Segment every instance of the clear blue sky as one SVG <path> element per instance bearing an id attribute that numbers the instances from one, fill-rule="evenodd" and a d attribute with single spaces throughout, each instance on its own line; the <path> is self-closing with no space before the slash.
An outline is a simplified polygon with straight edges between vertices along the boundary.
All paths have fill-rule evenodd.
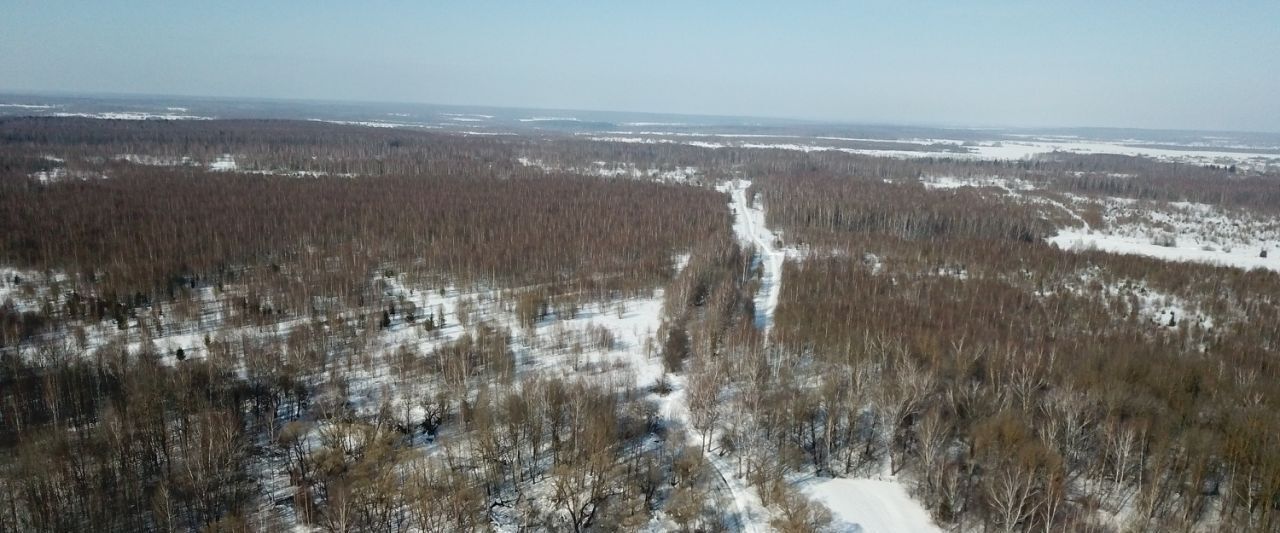
<path id="1" fill-rule="evenodd" d="M 1106 126 L 1280 131 L 1280 0 L 1107 2 L 1099 1 L 777 2 L 724 1 L 648 2 L 474 1 L 432 2 L 224 1 L 0 0 L 0 90 L 151 94 L 409 102 L 789 117 L 840 121 L 981 126 Z"/>

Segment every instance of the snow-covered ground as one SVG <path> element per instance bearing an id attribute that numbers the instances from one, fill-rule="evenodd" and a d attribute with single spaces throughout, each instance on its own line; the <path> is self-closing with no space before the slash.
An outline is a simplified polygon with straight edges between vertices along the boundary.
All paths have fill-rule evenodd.
<path id="1" fill-rule="evenodd" d="M 1105 301 L 1120 303 L 1124 311 L 1117 312 L 1117 316 L 1137 316 L 1154 330 L 1173 330 L 1192 327 L 1207 330 L 1227 324 L 1249 320 L 1249 315 L 1241 308 L 1221 308 L 1207 304 L 1193 297 L 1187 297 L 1156 288 L 1143 279 L 1118 279 L 1109 276 L 1101 277 L 1103 270 L 1095 265 L 1076 273 L 1075 279 L 1055 288 L 1033 291 L 1034 295 L 1041 298 L 1053 295 L 1059 289 L 1078 295 L 1101 298 Z"/>
<path id="2" fill-rule="evenodd" d="M 1114 253 L 1140 255 L 1171 261 L 1187 261 L 1242 268 L 1246 270 L 1260 268 L 1280 272 L 1280 257 L 1273 252 L 1267 257 L 1261 257 L 1261 248 L 1206 249 L 1196 241 L 1178 239 L 1172 247 L 1153 243 L 1151 237 L 1137 237 L 1088 232 L 1071 229 L 1063 229 L 1056 235 L 1049 238 L 1049 242 L 1065 250 L 1096 250 Z"/>
<path id="3" fill-rule="evenodd" d="M 73 179 L 79 180 L 106 179 L 109 177 L 105 174 L 101 173 L 90 172 L 82 170 L 69 170 L 65 167 L 60 166 L 46 171 L 40 171 L 30 174 L 29 177 L 42 183 L 53 183 Z"/>
<path id="4" fill-rule="evenodd" d="M 728 501 L 733 508 L 723 510 L 732 531 L 756 533 L 769 530 L 768 525 L 771 515 L 762 503 L 755 489 L 747 484 L 745 480 L 732 474 L 735 470 L 724 458 L 708 452 L 705 457 L 715 473 L 714 490 L 717 496 Z M 685 429 L 689 446 L 703 447 L 703 439 L 692 427 L 687 395 L 687 377 L 682 375 L 672 375 L 667 378 L 672 391 L 664 395 L 654 395 L 664 424 L 669 427 Z M 660 527 L 655 531 L 664 531 L 665 527 Z M 659 517 L 659 526 L 663 525 Z"/>
<path id="5" fill-rule="evenodd" d="M 441 113 L 442 116 L 449 117 L 456 119 L 463 119 L 484 120 L 493 119 L 494 115 L 467 113 Z M 394 114 L 394 116 L 400 116 L 407 117 L 407 114 Z"/>
<path id="6" fill-rule="evenodd" d="M 928 189 L 953 189 L 965 187 L 973 187 L 978 188 L 991 187 L 1003 189 L 1007 191 L 1026 191 L 1033 190 L 1037 187 L 1028 181 L 993 176 L 985 177 L 959 178 L 951 176 L 925 176 L 920 179 L 921 184 Z"/>
<path id="7" fill-rule="evenodd" d="M 538 116 L 538 117 L 519 118 L 518 121 L 527 123 L 546 122 L 576 122 L 581 121 L 577 118 L 571 117 Z"/>
<path id="8" fill-rule="evenodd" d="M 131 154 L 121 154 L 114 157 L 115 160 L 127 162 L 140 165 L 153 166 L 177 166 L 193 164 L 192 158 L 188 157 L 177 158 L 173 157 Z"/>
<path id="9" fill-rule="evenodd" d="M 617 162 L 595 161 L 591 165 L 581 166 L 558 165 L 538 159 L 533 159 L 526 157 L 518 157 L 517 162 L 526 167 L 535 167 L 550 172 L 566 172 L 594 176 L 613 178 L 621 177 L 635 179 L 647 179 L 675 183 L 687 183 L 702 174 L 701 170 L 697 167 L 691 166 L 683 166 L 663 169 L 655 168 L 641 168 L 631 162 Z"/>
<path id="10" fill-rule="evenodd" d="M 207 166 L 208 170 L 215 171 L 238 171 L 243 173 L 265 175 L 305 178 L 311 178 L 327 176 L 345 177 L 349 178 L 358 176 L 353 173 L 338 173 L 310 170 L 297 170 L 285 168 L 255 169 L 248 167 L 242 167 L 231 153 L 219 156 Z M 200 164 L 190 156 L 176 157 L 129 154 L 121 154 L 112 158 L 118 161 L 124 161 L 138 165 L 155 166 L 196 166 Z"/>
<path id="11" fill-rule="evenodd" d="M 1143 202 L 1122 198 L 1095 198 L 1069 196 L 1074 206 L 1095 207 L 1101 212 L 1104 223 L 1103 227 L 1064 228 L 1048 240 L 1063 249 L 1076 250 L 1093 249 L 1117 253 L 1141 255 L 1172 261 L 1189 261 L 1251 269 L 1258 268 L 1280 271 L 1280 256 L 1274 248 L 1280 244 L 1280 219 L 1240 209 L 1230 210 L 1211 205 L 1185 202 Z"/>
<path id="12" fill-rule="evenodd" d="M 888 480 L 840 478 L 809 478 L 799 483 L 806 495 L 828 507 L 833 515 L 833 530 L 842 533 L 922 533 L 943 531 L 933 523 L 928 512 L 917 502 L 913 500 L 899 482 Z"/>
<path id="13" fill-rule="evenodd" d="M 313 178 L 330 176 L 352 178 L 359 175 L 352 173 L 334 173 L 319 171 L 312 171 L 281 169 L 280 168 L 268 170 L 241 170 L 242 173 L 251 174 L 305 178 Z"/>
<path id="14" fill-rule="evenodd" d="M 322 122 L 334 124 L 380 128 L 413 128 L 436 129 L 440 128 L 440 126 L 410 123 L 383 121 L 352 121 L 319 119 L 313 118 L 307 120 L 315 122 Z"/>
<path id="15" fill-rule="evenodd" d="M 56 107 L 52 105 L 32 104 L 2 103 L 0 103 L 0 108 L 29 109 L 35 110 L 50 109 Z"/>
<path id="16" fill-rule="evenodd" d="M 7 306 L 12 305 L 14 310 L 20 312 L 31 312 L 38 311 L 49 296 L 50 286 L 57 278 L 50 279 L 44 274 L 34 270 L 0 267 L 0 306 Z"/>
<path id="17" fill-rule="evenodd" d="M 75 117 L 114 120 L 213 120 L 213 117 L 171 113 L 122 112 L 103 112 L 101 113 L 54 113 L 50 116 L 61 117 Z"/>
<path id="18" fill-rule="evenodd" d="M 1280 219 L 1241 209 L 1225 209 L 1219 206 L 1197 203 L 1140 201 L 1129 198 L 1048 194 L 1029 181 L 995 177 L 928 176 L 921 179 L 921 184 L 930 189 L 951 189 L 965 187 L 1000 189 L 1007 199 L 1026 203 L 1049 205 L 1073 218 L 1080 227 L 1064 227 L 1046 240 L 1062 249 L 1075 251 L 1096 250 L 1122 254 L 1140 255 L 1170 261 L 1196 262 L 1249 269 L 1261 268 L 1280 272 Z M 1092 227 L 1081 214 L 1091 209 L 1101 213 L 1102 226 Z"/>
<path id="19" fill-rule="evenodd" d="M 237 164 L 233 155 L 225 154 L 220 156 L 208 166 L 211 171 L 233 171 L 237 169 Z"/>
<path id="20" fill-rule="evenodd" d="M 1002 141 L 998 143 L 980 143 L 977 149 L 978 153 L 988 157 L 1002 159 L 1019 159 L 1032 154 L 1058 151 L 1085 154 L 1113 154 L 1146 157 L 1159 160 L 1199 165 L 1216 164 L 1220 165 L 1235 164 L 1251 168 L 1280 164 L 1280 150 L 1259 153 L 1221 149 L 1209 150 L 1195 146 L 1187 146 L 1184 150 L 1173 147 L 1156 146 L 1137 140 L 1124 142 L 1106 141 L 1094 141 L 1072 138 L 1041 138 L 1027 141 Z"/>

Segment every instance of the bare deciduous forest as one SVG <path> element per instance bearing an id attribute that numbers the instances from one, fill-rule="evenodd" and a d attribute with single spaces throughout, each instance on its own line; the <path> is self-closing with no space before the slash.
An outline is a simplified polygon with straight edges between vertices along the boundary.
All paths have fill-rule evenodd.
<path id="1" fill-rule="evenodd" d="M 872 479 L 900 484 L 940 529 L 951 531 L 1280 531 L 1280 273 L 1082 249 L 1069 251 L 1046 241 L 1062 230 L 1123 229 L 1137 223 L 1106 211 L 1109 202 L 1137 209 L 1213 209 L 1266 228 L 1280 213 L 1280 175 L 1135 157 L 1054 153 L 1016 161 L 883 157 L 837 152 L 592 141 L 568 135 L 470 136 L 287 120 L 138 121 L 73 118 L 5 118 L 0 127 L 0 531 L 640 531 L 841 531 L 842 523 L 806 488 L 827 479 Z M 775 241 L 755 246 L 741 232 L 758 216 Z M 724 194 L 726 182 L 751 180 L 745 205 Z M 775 272 L 764 256 L 786 257 Z"/>

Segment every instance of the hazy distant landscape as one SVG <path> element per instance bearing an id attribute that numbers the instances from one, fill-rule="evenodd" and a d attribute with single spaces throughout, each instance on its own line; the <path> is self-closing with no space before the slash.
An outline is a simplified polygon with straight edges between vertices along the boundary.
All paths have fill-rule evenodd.
<path id="1" fill-rule="evenodd" d="M 707 147 L 771 148 L 800 151 L 833 151 L 894 157 L 967 157 L 986 160 L 1016 160 L 1048 152 L 1145 156 L 1165 161 L 1228 166 L 1263 171 L 1280 169 L 1280 134 L 1237 132 L 1209 132 L 1091 128 L 1004 129 L 996 128 L 949 128 L 883 125 L 860 125 L 777 119 L 562 110 L 520 109 L 412 104 L 340 103 L 144 97 L 62 97 L 27 95 L 0 95 L 0 116 L 84 117 L 125 120 L 291 119 L 386 128 L 434 131 L 470 135 L 570 135 L 602 141 L 641 143 L 665 143 Z"/>

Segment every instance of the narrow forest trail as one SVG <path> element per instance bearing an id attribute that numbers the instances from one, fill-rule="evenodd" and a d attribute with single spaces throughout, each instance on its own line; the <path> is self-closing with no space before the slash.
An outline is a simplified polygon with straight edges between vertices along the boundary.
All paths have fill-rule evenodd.
<path id="1" fill-rule="evenodd" d="M 1088 221 L 1075 211 L 1062 202 L 1045 196 L 1041 196 L 1036 199 L 1046 204 L 1059 208 L 1082 225 L 1084 233 L 1092 233 L 1092 228 Z M 1009 193 L 1016 196 L 1018 194 L 1006 187 L 1004 187 Z"/>
<path id="2" fill-rule="evenodd" d="M 714 471 L 715 477 L 713 490 L 716 501 L 726 501 L 732 503 L 732 509 L 727 509 L 722 523 L 728 531 L 754 533 L 767 531 L 766 511 L 749 487 L 741 480 L 726 474 L 732 470 L 722 459 L 707 451 L 705 458 Z M 705 450 L 702 436 L 692 430 L 687 394 L 688 381 L 686 376 L 671 376 L 671 383 L 674 390 L 660 401 L 660 413 L 667 422 L 687 429 L 687 444 Z"/>
<path id="3" fill-rule="evenodd" d="M 836 520 L 835 527 L 840 530 L 876 532 L 907 531 L 940 531 L 931 521 L 929 513 L 910 497 L 904 487 L 895 480 L 829 478 L 823 479 L 809 478 L 800 482 L 800 488 L 810 497 L 831 509 Z M 781 247 L 778 235 L 767 227 L 764 206 L 761 202 L 752 202 L 749 196 L 750 180 L 738 179 L 722 185 L 720 190 L 729 194 L 734 218 L 733 229 L 740 242 L 755 249 L 753 266 L 760 270 L 761 282 L 754 299 L 754 323 L 764 336 L 764 343 L 768 343 L 781 293 L 784 261 L 792 250 Z M 739 517 L 740 531 L 768 531 L 770 512 L 761 502 L 755 489 L 734 474 L 733 466 L 724 458 L 708 453 L 708 462 L 715 470 L 723 487 L 717 491 L 732 496 Z"/>
<path id="4" fill-rule="evenodd" d="M 763 207 L 754 207 L 747 197 L 751 184 L 749 180 L 738 179 L 720 186 L 719 190 L 730 194 L 730 204 L 733 215 L 733 230 L 741 243 L 755 247 L 754 267 L 761 269 L 761 284 L 754 298 L 754 324 L 767 337 L 773 326 L 773 316 L 779 300 L 782 277 L 782 268 L 787 253 L 777 248 L 777 236 L 767 228 Z M 724 458 L 709 454 L 707 458 L 718 478 L 717 492 L 731 500 L 734 506 L 732 521 L 739 531 L 755 533 L 768 530 L 768 512 L 753 489 L 741 479 L 733 475 L 732 468 Z M 701 439 L 691 435 L 701 445 Z"/>
<path id="5" fill-rule="evenodd" d="M 777 236 L 767 228 L 763 208 L 752 205 L 748 198 L 751 181 L 739 179 L 723 184 L 717 188 L 731 197 L 729 203 L 733 216 L 733 231 L 742 245 L 754 247 L 753 267 L 761 269 L 761 285 L 754 299 L 754 325 L 767 337 L 773 326 L 773 316 L 779 300 L 786 251 L 777 247 Z M 732 508 L 726 509 L 724 525 L 730 531 L 756 533 L 770 530 L 769 511 L 762 503 L 754 488 L 734 474 L 734 468 L 725 458 L 708 451 L 705 456 L 715 475 L 713 491 L 717 500 L 730 503 Z M 671 424 L 687 428 L 692 427 L 687 394 L 688 376 L 671 376 L 672 392 L 660 400 L 662 418 Z M 688 434 L 689 444 L 702 448 L 705 444 L 701 435 L 691 430 Z"/>
<path id="6" fill-rule="evenodd" d="M 1081 223 L 1083 227 L 1083 231 L 1086 233 L 1092 233 L 1092 228 L 1086 219 L 1085 219 L 1075 211 L 1059 201 L 1047 198 L 1044 198 L 1045 202 L 1060 208 L 1077 221 Z"/>
<path id="7" fill-rule="evenodd" d="M 748 197 L 751 181 L 738 178 L 720 189 L 731 194 L 731 204 L 734 216 L 734 231 L 740 241 L 753 246 L 756 252 L 755 264 L 762 272 L 761 284 L 754 300 L 754 324 L 760 329 L 767 339 L 773 325 L 773 316 L 778 304 L 781 289 L 783 264 L 787 255 L 786 251 L 777 247 L 778 238 L 767 226 L 763 207 L 753 206 Z"/>

